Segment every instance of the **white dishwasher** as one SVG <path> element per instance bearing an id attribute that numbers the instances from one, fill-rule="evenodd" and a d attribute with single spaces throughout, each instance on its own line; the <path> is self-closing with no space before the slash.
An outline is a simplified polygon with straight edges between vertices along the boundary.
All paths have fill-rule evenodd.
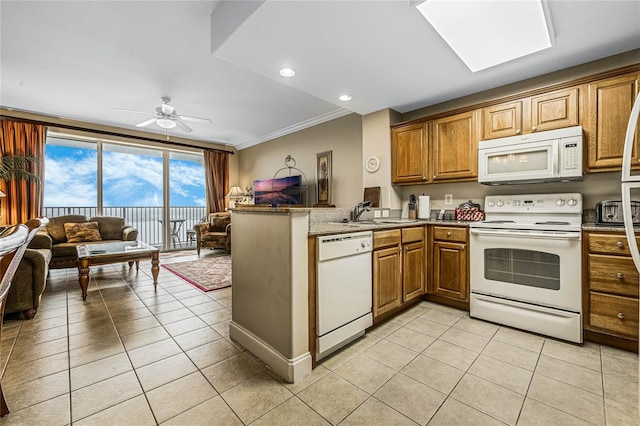
<path id="1" fill-rule="evenodd" d="M 316 318 L 317 332 L 316 359 L 319 360 L 364 334 L 365 329 L 373 324 L 372 317 L 372 231 L 368 231 L 317 237 L 317 285 Z"/>

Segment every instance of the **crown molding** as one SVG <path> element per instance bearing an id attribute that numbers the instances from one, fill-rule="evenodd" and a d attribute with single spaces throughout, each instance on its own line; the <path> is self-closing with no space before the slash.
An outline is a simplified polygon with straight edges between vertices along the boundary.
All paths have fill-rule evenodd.
<path id="1" fill-rule="evenodd" d="M 249 140 L 250 141 L 243 142 L 235 146 L 238 151 L 265 142 L 315 126 L 353 113 L 352 111 L 342 108 L 340 108 L 295 124 L 275 131 L 264 135 L 262 137 Z"/>

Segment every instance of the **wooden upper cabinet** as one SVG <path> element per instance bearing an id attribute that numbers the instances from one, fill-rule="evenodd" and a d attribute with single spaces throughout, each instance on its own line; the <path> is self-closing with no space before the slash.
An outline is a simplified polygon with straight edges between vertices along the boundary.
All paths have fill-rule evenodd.
<path id="1" fill-rule="evenodd" d="M 488 107 L 482 109 L 482 119 L 483 125 L 482 140 L 513 136 L 540 131 L 550 130 L 579 125 L 579 87 L 568 88 Z"/>
<path id="2" fill-rule="evenodd" d="M 431 121 L 432 127 L 433 181 L 458 179 L 459 180 L 477 178 L 477 163 L 478 159 L 477 146 L 479 133 L 477 111 L 471 111 Z"/>
<path id="3" fill-rule="evenodd" d="M 576 126 L 579 124 L 579 103 L 578 88 L 572 88 L 570 89 L 557 91 L 547 94 L 536 96 L 530 98 L 531 114 L 531 132 L 551 130 L 561 128 Z"/>
<path id="4" fill-rule="evenodd" d="M 584 126 L 586 134 L 587 154 L 587 166 L 589 171 L 615 171 L 621 169 L 624 142 L 626 130 L 631 110 L 639 89 L 640 73 L 631 73 L 621 76 L 598 81 L 588 85 L 587 116 Z M 638 134 L 640 130 L 640 125 L 636 130 L 632 158 L 632 165 L 639 166 Z"/>
<path id="5" fill-rule="evenodd" d="M 503 137 L 514 136 L 522 133 L 523 123 L 523 100 L 496 105 L 482 109 L 482 115 L 483 129 L 482 138 L 483 140 Z"/>
<path id="6" fill-rule="evenodd" d="M 407 183 L 428 181 L 428 166 L 427 123 L 417 124 L 392 129 L 392 139 L 391 143 L 392 153 L 392 183 Z"/>

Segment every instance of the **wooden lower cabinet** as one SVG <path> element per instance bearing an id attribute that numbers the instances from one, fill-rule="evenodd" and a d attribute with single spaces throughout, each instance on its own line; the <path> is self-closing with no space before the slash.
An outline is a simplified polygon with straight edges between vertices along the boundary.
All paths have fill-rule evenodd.
<path id="1" fill-rule="evenodd" d="M 425 286 L 425 248 L 424 244 L 425 227 L 413 227 L 401 229 L 374 232 L 373 271 L 373 311 L 374 321 L 388 313 L 397 311 L 404 305 L 423 295 Z"/>
<path id="2" fill-rule="evenodd" d="M 400 245 L 392 247 L 374 250 L 373 255 L 373 313 L 374 317 L 381 315 L 401 305 L 402 303 L 402 288 L 400 266 L 401 266 Z"/>
<path id="3" fill-rule="evenodd" d="M 428 293 L 439 298 L 433 300 L 441 302 L 452 301 L 453 306 L 468 309 L 469 295 L 468 246 L 468 228 L 461 227 L 439 226 L 433 226 L 432 251 L 433 276 L 430 282 Z"/>
<path id="4" fill-rule="evenodd" d="M 583 237 L 583 323 L 586 339 L 636 352 L 638 347 L 639 307 L 638 297 L 639 291 L 639 275 L 630 256 L 625 234 L 621 232 L 585 232 Z"/>
<path id="5" fill-rule="evenodd" d="M 442 242 L 435 242 L 433 250 L 434 254 L 434 278 L 433 282 L 434 288 L 434 294 L 456 299 L 467 300 L 467 279 L 466 244 Z"/>

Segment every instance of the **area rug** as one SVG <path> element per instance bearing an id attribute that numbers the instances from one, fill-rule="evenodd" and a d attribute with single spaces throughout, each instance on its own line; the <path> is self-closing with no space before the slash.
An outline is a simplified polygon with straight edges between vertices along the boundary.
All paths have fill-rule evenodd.
<path id="1" fill-rule="evenodd" d="M 205 292 L 211 291 L 231 286 L 231 278 L 232 273 L 231 266 L 231 256 L 227 254 L 210 254 L 205 257 L 194 261 L 180 262 L 165 264 L 161 264 L 164 268 L 198 288 Z"/>

